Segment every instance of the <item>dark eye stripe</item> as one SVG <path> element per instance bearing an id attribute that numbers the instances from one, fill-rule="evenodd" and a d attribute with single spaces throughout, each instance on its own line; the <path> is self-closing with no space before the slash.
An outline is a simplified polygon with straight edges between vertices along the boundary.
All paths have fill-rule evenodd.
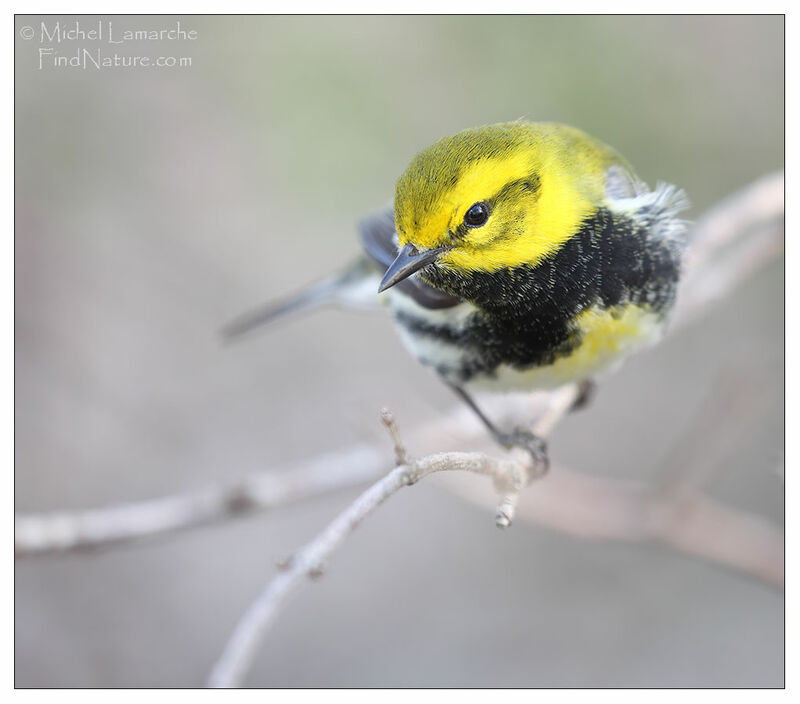
<path id="1" fill-rule="evenodd" d="M 486 201 L 492 210 L 497 202 L 502 200 L 506 197 L 513 191 L 519 189 L 527 191 L 533 194 L 537 193 L 540 188 L 540 181 L 539 177 L 535 172 L 522 178 L 510 182 L 506 184 L 491 198 Z"/>
<path id="2" fill-rule="evenodd" d="M 454 232 L 452 230 L 450 233 L 451 237 L 453 237 L 461 239 L 465 237 L 470 229 L 462 222 L 458 225 L 457 225 Z"/>
<path id="3" fill-rule="evenodd" d="M 507 183 L 492 197 L 478 202 L 484 204 L 488 207 L 489 215 L 493 212 L 497 204 L 511 195 L 514 190 L 523 190 L 533 194 L 537 193 L 540 187 L 540 181 L 539 177 L 536 173 L 532 173 L 524 177 Z M 454 231 L 450 231 L 451 238 L 458 239 L 464 239 L 472 229 L 477 229 L 481 226 L 469 226 L 463 221 L 456 226 Z"/>

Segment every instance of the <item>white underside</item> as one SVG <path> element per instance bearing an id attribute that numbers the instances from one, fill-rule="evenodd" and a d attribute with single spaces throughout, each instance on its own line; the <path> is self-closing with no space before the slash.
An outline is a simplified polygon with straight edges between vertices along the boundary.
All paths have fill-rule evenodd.
<path id="1" fill-rule="evenodd" d="M 557 387 L 569 382 L 596 377 L 617 368 L 627 356 L 656 342 L 663 331 L 664 317 L 647 309 L 631 305 L 620 307 L 613 311 L 596 309 L 585 313 L 578 319 L 581 330 L 581 345 L 567 356 L 557 359 L 553 364 L 522 370 L 503 364 L 491 375 L 478 375 L 469 381 L 470 386 L 499 391 Z M 685 194 L 673 186 L 660 182 L 652 191 L 634 177 L 618 168 L 609 169 L 607 184 L 607 202 L 613 211 L 635 215 L 647 221 L 652 236 L 682 250 L 685 245 L 686 223 L 677 218 L 677 214 L 688 206 Z M 454 344 L 424 335 L 410 333 L 399 323 L 397 328 L 406 347 L 420 361 L 441 371 L 460 369 L 466 351 Z M 393 311 L 402 311 L 421 321 L 437 326 L 446 326 L 456 331 L 461 330 L 478 310 L 473 304 L 466 302 L 452 308 L 433 310 L 422 307 L 400 291 L 390 290 L 389 304 Z"/>
<path id="2" fill-rule="evenodd" d="M 501 391 L 554 388 L 569 382 L 596 377 L 614 370 L 631 354 L 656 342 L 660 337 L 664 324 L 663 318 L 657 314 L 631 305 L 621 313 L 599 310 L 581 319 L 582 343 L 576 350 L 548 365 L 521 370 L 505 364 L 498 367 L 492 375 L 477 375 L 468 382 L 469 386 L 486 390 Z M 401 324 L 397 328 L 403 342 L 409 351 L 422 362 L 439 370 L 460 369 L 465 352 L 461 347 L 429 336 L 411 333 Z M 464 303 L 449 309 L 433 310 L 424 308 L 405 295 L 398 293 L 391 297 L 390 304 L 394 311 L 402 310 L 418 319 L 437 326 L 446 325 L 456 331 L 462 328 L 477 310 L 471 303 Z"/>

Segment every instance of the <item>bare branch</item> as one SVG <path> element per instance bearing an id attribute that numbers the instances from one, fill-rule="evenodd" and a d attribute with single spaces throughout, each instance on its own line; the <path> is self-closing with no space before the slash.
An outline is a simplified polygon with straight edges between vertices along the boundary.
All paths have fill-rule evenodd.
<path id="1" fill-rule="evenodd" d="M 782 589 L 784 584 L 784 536 L 780 530 L 762 517 L 741 510 L 733 509 L 700 494 L 687 494 L 660 505 L 654 504 L 647 515 L 649 519 L 649 537 L 679 550 L 751 575 L 778 589 Z"/>
<path id="2" fill-rule="evenodd" d="M 516 519 L 583 539 L 608 541 L 635 542 L 651 541 L 668 545 L 675 549 L 742 572 L 779 589 L 783 588 L 783 534 L 777 527 L 759 516 L 725 506 L 699 493 L 690 491 L 667 495 L 653 494 L 652 488 L 644 483 L 606 477 L 594 477 L 558 466 L 531 491 L 526 492 L 517 509 Z M 448 488 L 474 503 L 487 507 L 486 494 L 472 484 L 448 482 Z"/>
<path id="3" fill-rule="evenodd" d="M 531 479 L 528 454 L 515 450 L 502 461 L 476 452 L 436 453 L 410 462 L 391 413 L 383 410 L 382 419 L 393 440 L 397 467 L 366 490 L 355 502 L 285 564 L 241 620 L 209 680 L 213 686 L 232 686 L 242 681 L 259 643 L 284 599 L 304 577 L 320 577 L 329 556 L 360 523 L 396 491 L 434 473 L 458 470 L 490 476 L 500 497 L 495 519 L 499 527 L 510 525 L 516 511 L 524 520 L 584 538 L 631 541 L 653 540 L 699 557 L 741 570 L 778 587 L 783 582 L 782 536 L 777 528 L 758 517 L 719 504 L 699 494 L 700 479 L 685 471 L 664 490 L 635 483 L 580 474 L 561 468 L 550 473 L 520 504 L 520 492 Z M 17 555 L 53 553 L 93 548 L 159 535 L 276 507 L 301 499 L 373 480 L 382 472 L 384 452 L 378 447 L 366 444 L 312 458 L 301 468 L 255 474 L 235 483 L 151 500 L 85 511 L 18 516 L 15 521 L 15 549 Z M 692 321 L 758 269 L 776 257 L 782 249 L 783 174 L 769 175 L 718 205 L 697 223 L 671 331 Z M 484 400 L 484 405 L 499 419 L 537 418 L 531 430 L 546 438 L 570 409 L 580 393 L 573 385 L 552 392 Z M 437 423 L 413 434 L 414 444 L 428 452 L 441 446 L 445 437 L 462 448 L 486 436 L 465 409 L 458 409 Z M 476 495 L 460 485 L 457 491 L 475 500 Z"/>
<path id="4" fill-rule="evenodd" d="M 649 540 L 665 543 L 677 549 L 744 571 L 779 588 L 783 584 L 782 533 L 763 519 L 725 507 L 699 494 L 687 493 L 653 494 L 646 484 L 592 477 L 560 468 L 537 484 L 537 491 L 527 493 L 524 519 L 585 538 L 619 540 L 630 542 Z M 511 525 L 522 488 L 531 480 L 529 456 L 518 451 L 514 459 L 498 460 L 479 453 L 439 453 L 397 468 L 366 491 L 315 538 L 303 547 L 268 585 L 240 620 L 208 680 L 211 687 L 236 687 L 242 683 L 258 647 L 285 598 L 307 576 L 313 578 L 320 576 L 329 557 L 362 520 L 398 490 L 436 472 L 461 470 L 490 476 L 502 498 L 495 514 L 498 527 Z M 547 437 L 571 408 L 580 391 L 573 384 L 553 392 L 548 407 L 532 428 L 539 437 Z M 391 432 L 396 448 L 404 448 L 391 413 L 384 409 L 381 417 Z M 485 491 L 477 495 L 457 489 L 473 500 L 485 503 Z"/>
<path id="5" fill-rule="evenodd" d="M 784 215 L 784 171 L 780 170 L 763 176 L 742 189 L 725 198 L 707 211 L 693 226 L 691 236 L 691 248 L 688 259 L 687 268 L 693 271 L 702 268 L 706 261 L 715 257 L 717 252 L 746 235 L 754 228 L 763 227 Z"/>
<path id="6" fill-rule="evenodd" d="M 769 404 L 769 399 L 756 378 L 746 369 L 724 369 L 715 379 L 709 394 L 696 412 L 684 435 L 672 447 L 669 453 L 660 463 L 656 478 L 651 485 L 651 492 L 666 496 L 699 491 L 710 484 L 715 474 L 726 465 L 726 461 L 741 449 L 741 439 L 749 436 L 757 419 L 763 416 Z"/>
<path id="7" fill-rule="evenodd" d="M 503 528 L 511 525 L 520 492 L 531 481 L 533 469 L 530 456 L 522 450 L 515 450 L 505 459 L 496 459 L 480 453 L 436 453 L 399 466 L 369 488 L 319 534 L 288 562 L 285 569 L 274 578 L 240 620 L 222 655 L 214 667 L 208 683 L 213 687 L 235 687 L 241 683 L 255 655 L 256 648 L 270 625 L 279 606 L 288 594 L 305 576 L 320 575 L 328 558 L 351 532 L 382 503 L 401 488 L 412 485 L 434 473 L 448 471 L 465 471 L 490 477 L 501 498 L 496 511 L 496 524 Z M 568 413 L 580 393 L 577 385 L 568 385 L 553 392 L 549 406 L 532 427 L 533 433 L 542 438 L 547 438 L 563 416 Z M 407 456 L 392 413 L 387 409 L 382 409 L 381 416 L 393 439 L 398 460 Z"/>
<path id="8" fill-rule="evenodd" d="M 502 486 L 521 486 L 527 477 L 527 468 L 520 462 L 496 459 L 477 453 L 440 453 L 397 467 L 363 493 L 316 537 L 293 556 L 286 569 L 275 577 L 242 617 L 209 678 L 209 685 L 213 687 L 234 687 L 241 683 L 254 657 L 257 647 L 283 601 L 289 593 L 305 576 L 320 575 L 329 556 L 360 523 L 393 494 L 435 472 L 460 470 L 486 475 Z"/>
<path id="9" fill-rule="evenodd" d="M 257 473 L 234 483 L 150 500 L 83 511 L 20 515 L 15 518 L 15 555 L 24 556 L 95 548 L 151 537 L 265 510 L 338 489 L 347 488 L 375 479 L 384 470 L 382 450 L 377 446 L 364 444 L 309 459 L 302 467 Z M 782 232 L 779 221 L 783 213 L 783 173 L 779 172 L 765 177 L 723 201 L 698 222 L 693 231 L 692 246 L 670 332 L 696 319 L 713 303 L 726 295 L 755 271 L 776 257 L 782 249 Z M 524 399 L 512 397 L 485 399 L 482 404 L 496 416 L 520 421 L 523 417 L 539 416 L 544 433 L 536 429 L 538 435 L 547 435 L 564 411 L 558 408 L 558 396 L 539 392 Z M 427 453 L 441 447 L 443 436 L 464 445 L 473 443 L 483 433 L 466 411 L 458 409 L 431 428 L 413 433 L 413 442 Z M 511 499 L 498 512 L 510 520 L 515 502 Z"/>
<path id="10" fill-rule="evenodd" d="M 393 442 L 395 451 L 396 465 L 400 466 L 407 463 L 407 457 L 405 448 L 400 437 L 398 428 L 393 413 L 387 408 L 381 409 L 381 418 L 389 433 Z"/>
<path id="11" fill-rule="evenodd" d="M 679 496 L 673 493 L 663 500 L 648 498 L 641 487 L 632 488 L 616 480 L 596 479 L 572 473 L 573 487 L 557 493 L 561 501 L 550 501 L 548 505 L 559 509 L 550 518 L 567 532 L 581 531 L 581 513 L 564 509 L 564 501 L 583 494 L 582 513 L 594 525 L 583 535 L 628 540 L 657 539 L 677 548 L 749 572 L 777 586 L 782 583 L 782 538 L 779 532 L 763 520 L 724 507 L 700 495 Z M 209 679 L 211 687 L 230 687 L 240 685 L 253 659 L 258 645 L 282 601 L 303 576 L 317 571 L 349 532 L 397 490 L 437 471 L 458 469 L 492 475 L 502 498 L 495 517 L 500 527 L 511 524 L 521 489 L 531 476 L 522 460 L 501 462 L 478 454 L 434 454 L 396 469 L 365 492 L 320 534 L 303 548 L 288 570 L 274 578 L 242 618 Z M 765 212 L 770 220 L 779 215 L 775 191 L 782 188 L 782 178 L 756 184 L 751 190 L 729 204 L 742 218 L 742 202 L 749 202 L 758 213 L 758 221 L 747 225 L 760 225 L 758 248 L 748 242 L 724 254 L 717 251 L 723 242 L 729 244 L 742 233 L 741 220 L 736 224 L 726 219 L 727 209 L 723 208 L 700 228 L 694 273 L 703 262 L 711 262 L 713 275 L 695 276 L 696 285 L 679 311 L 678 322 L 685 322 L 752 270 L 753 262 L 764 263 L 778 251 L 779 228 L 763 228 Z M 554 391 L 533 429 L 536 434 L 545 438 L 578 399 L 578 387 L 570 386 Z M 383 419 L 393 438 L 398 463 L 406 455 L 391 414 L 384 412 Z M 603 499 L 586 501 L 586 487 L 594 482 Z M 730 228 L 728 240 L 713 226 L 719 221 Z M 555 482 L 571 476 L 562 469 L 555 477 Z M 541 500 L 544 492 L 531 492 Z M 773 208 L 765 206 L 771 196 Z M 731 224 L 740 225 L 732 233 Z M 723 531 L 711 529 L 724 525 Z"/>
<path id="12" fill-rule="evenodd" d="M 778 256 L 783 248 L 784 182 L 783 170 L 765 176 L 724 200 L 709 210 L 693 227 L 690 246 L 682 278 L 676 309 L 673 314 L 673 325 L 686 323 L 702 315 L 709 306 L 724 297 L 740 283 Z"/>
<path id="13" fill-rule="evenodd" d="M 364 444 L 312 458 L 301 467 L 275 472 L 257 473 L 233 483 L 145 501 L 121 504 L 78 512 L 60 512 L 15 516 L 15 554 L 23 556 L 93 549 L 200 526 L 258 511 L 264 511 L 319 494 L 359 485 L 376 477 L 376 468 L 383 464 L 384 454 L 379 448 Z M 346 472 L 332 472 L 330 467 L 348 467 Z"/>

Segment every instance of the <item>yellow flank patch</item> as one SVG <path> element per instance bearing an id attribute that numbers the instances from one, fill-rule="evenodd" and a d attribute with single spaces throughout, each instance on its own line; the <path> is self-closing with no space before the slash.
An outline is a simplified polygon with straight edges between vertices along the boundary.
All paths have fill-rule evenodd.
<path id="1" fill-rule="evenodd" d="M 576 320 L 577 326 L 583 332 L 582 345 L 570 356 L 578 366 L 585 366 L 591 359 L 616 357 L 621 353 L 627 353 L 627 348 L 633 343 L 650 340 L 654 333 L 654 323 L 658 316 L 650 309 L 633 304 L 628 304 L 610 309 L 592 308 L 579 315 Z"/>
<path id="2" fill-rule="evenodd" d="M 553 364 L 526 370 L 518 370 L 508 367 L 498 370 L 497 380 L 487 379 L 484 385 L 507 387 L 552 388 L 569 382 L 588 378 L 611 367 L 634 351 L 655 342 L 662 328 L 662 318 L 650 309 L 631 304 L 608 309 L 596 308 L 587 310 L 576 318 L 575 322 L 582 334 L 582 343 L 568 355 L 557 359 Z"/>

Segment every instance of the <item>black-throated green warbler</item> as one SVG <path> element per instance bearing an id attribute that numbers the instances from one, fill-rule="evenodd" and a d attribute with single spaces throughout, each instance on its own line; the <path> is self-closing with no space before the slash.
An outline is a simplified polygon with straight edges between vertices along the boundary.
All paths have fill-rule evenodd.
<path id="1" fill-rule="evenodd" d="M 226 330 L 234 336 L 288 311 L 329 302 L 354 303 L 383 291 L 405 345 L 424 364 L 432 368 L 469 403 L 502 445 L 526 447 L 538 461 L 546 458 L 543 441 L 521 429 L 501 433 L 480 411 L 463 387 L 474 384 L 493 389 L 551 388 L 569 382 L 590 382 L 593 377 L 658 338 L 676 296 L 687 225 L 676 216 L 689 205 L 683 192 L 664 183 L 651 190 L 636 177 L 629 163 L 614 150 L 577 129 L 561 125 L 520 121 L 467 130 L 443 139 L 417 155 L 397 183 L 393 210 L 370 218 L 361 224 L 361 238 L 367 256 L 288 301 L 248 314 Z"/>

